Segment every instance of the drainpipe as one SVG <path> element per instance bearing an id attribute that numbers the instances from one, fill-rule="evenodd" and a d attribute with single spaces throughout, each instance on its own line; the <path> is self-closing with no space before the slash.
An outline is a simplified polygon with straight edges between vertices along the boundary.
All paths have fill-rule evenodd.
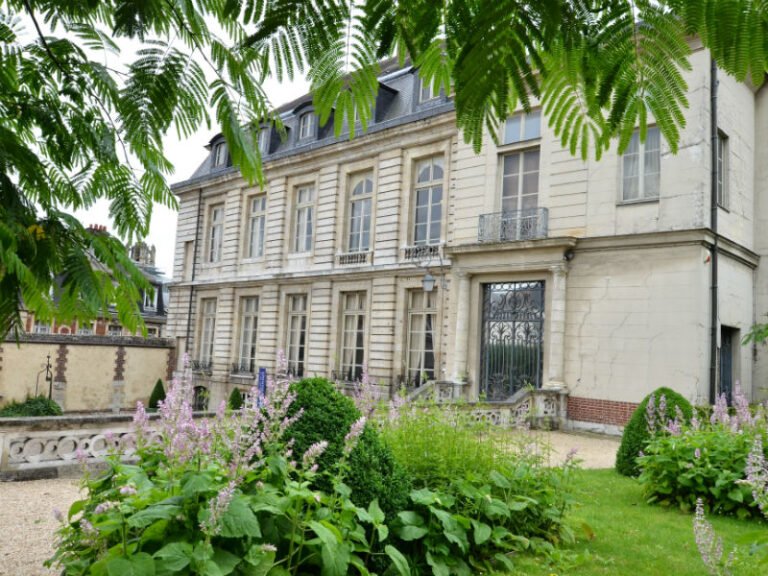
<path id="1" fill-rule="evenodd" d="M 202 212 L 202 188 L 200 188 L 198 196 L 198 210 L 196 220 L 195 238 L 194 242 L 193 257 L 191 264 L 192 268 L 188 310 L 185 343 L 186 348 L 185 352 L 189 354 L 189 348 L 191 329 L 191 320 L 193 307 L 194 287 L 195 289 L 194 282 L 196 274 L 196 266 L 200 232 L 200 224 Z"/>
<path id="2" fill-rule="evenodd" d="M 718 225 L 718 204 L 717 193 L 718 171 L 718 132 L 717 109 L 717 94 L 718 90 L 717 67 L 716 61 L 710 56 L 711 62 L 710 85 L 711 103 L 710 107 L 711 133 L 711 198 L 710 229 L 713 235 L 713 242 L 711 248 L 711 306 L 710 365 L 709 394 L 710 405 L 716 400 L 718 375 L 717 371 L 718 315 L 718 244 L 719 240 Z"/>

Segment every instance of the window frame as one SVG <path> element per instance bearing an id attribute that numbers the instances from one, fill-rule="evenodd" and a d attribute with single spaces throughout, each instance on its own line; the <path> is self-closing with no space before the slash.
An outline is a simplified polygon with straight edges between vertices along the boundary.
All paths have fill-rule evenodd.
<path id="1" fill-rule="evenodd" d="M 220 141 L 213 145 L 212 156 L 213 156 L 212 165 L 213 168 L 222 168 L 227 166 L 228 162 L 228 149 L 226 141 Z"/>
<path id="2" fill-rule="evenodd" d="M 627 180 L 625 176 L 626 170 L 626 161 L 627 153 L 626 151 L 619 156 L 620 161 L 619 200 L 619 205 L 628 205 L 632 204 L 658 202 L 661 196 L 661 177 L 662 141 L 660 132 L 658 126 L 654 125 L 648 125 L 645 142 L 640 141 L 640 132 L 638 128 L 633 132 L 632 139 L 637 138 L 638 148 L 637 154 L 638 158 L 638 167 L 637 182 L 638 196 L 635 198 L 626 198 L 626 193 L 625 184 Z M 658 156 L 658 163 L 659 169 L 657 173 L 651 173 L 650 176 L 655 175 L 657 179 L 657 192 L 655 196 L 649 196 L 646 191 L 647 187 L 647 181 L 649 177 L 646 173 L 645 169 L 646 163 L 646 146 L 648 142 L 648 136 L 651 130 L 658 133 L 659 141 L 659 145 L 657 150 Z"/>
<path id="3" fill-rule="evenodd" d="M 420 105 L 431 103 L 439 99 L 442 93 L 442 88 L 435 92 L 433 83 L 417 75 L 418 80 L 417 93 L 417 104 Z M 430 97 L 424 98 L 425 88 L 429 96 Z"/>
<path id="4" fill-rule="evenodd" d="M 728 211 L 730 206 L 729 173 L 730 155 L 729 137 L 720 129 L 717 130 L 717 173 L 718 179 L 717 183 L 716 198 L 718 207 Z"/>
<path id="5" fill-rule="evenodd" d="M 297 139 L 299 142 L 303 142 L 313 138 L 315 134 L 316 122 L 314 111 L 307 111 L 299 115 L 297 131 Z"/>
<path id="6" fill-rule="evenodd" d="M 348 382 L 357 382 L 361 380 L 367 364 L 367 349 L 366 328 L 368 324 L 368 294 L 366 290 L 341 291 L 339 295 L 340 305 L 340 318 L 338 347 L 339 355 L 338 368 L 340 380 Z M 348 346 L 348 334 L 354 338 L 354 345 Z M 354 300 L 356 307 L 350 307 L 349 303 Z"/>
<path id="7" fill-rule="evenodd" d="M 257 145 L 259 152 L 262 156 L 268 155 L 270 152 L 270 138 L 271 132 L 270 128 L 266 127 L 260 127 L 257 136 Z"/>
<path id="8" fill-rule="evenodd" d="M 292 254 L 311 254 L 314 248 L 314 240 L 316 229 L 315 215 L 316 201 L 316 188 L 314 183 L 308 183 L 295 186 L 294 191 L 293 220 L 292 232 L 290 241 Z M 301 193 L 308 191 L 310 195 L 310 200 L 301 201 Z M 308 214 L 308 216 L 302 218 L 302 214 Z M 300 244 L 304 246 L 300 250 Z M 300 230 L 303 226 L 304 230 Z"/>
<path id="9" fill-rule="evenodd" d="M 246 219 L 246 232 L 245 259 L 252 260 L 260 260 L 265 257 L 266 249 L 266 231 L 268 211 L 268 197 L 266 193 L 259 193 L 250 195 L 246 197 L 248 208 Z M 254 229 L 255 221 L 260 221 L 259 238 L 258 247 L 261 249 L 255 255 L 254 244 Z M 258 210 L 254 210 L 255 202 L 260 202 L 262 207 Z"/>
<path id="10" fill-rule="evenodd" d="M 259 295 L 242 295 L 239 300 L 239 325 L 237 345 L 237 364 L 241 370 L 247 363 L 250 374 L 255 374 L 258 358 L 258 335 L 259 321 L 260 299 Z M 247 350 L 249 355 L 244 355 Z M 250 340 L 245 339 L 250 336 Z"/>
<path id="11" fill-rule="evenodd" d="M 516 144 L 530 143 L 534 141 L 540 141 L 542 137 L 542 128 L 541 124 L 542 116 L 542 108 L 533 108 L 529 112 L 519 111 L 507 117 L 501 129 L 500 140 L 501 146 L 518 145 Z M 519 118 L 520 120 L 518 131 L 519 135 L 516 139 L 507 139 L 509 122 Z M 528 125 L 535 119 L 536 123 L 536 133 L 533 135 L 525 135 L 528 129 Z"/>
<path id="12" fill-rule="evenodd" d="M 411 223 L 409 233 L 411 246 L 438 246 L 442 244 L 444 231 L 446 186 L 446 154 L 441 152 L 413 159 Z M 427 214 L 425 223 L 419 221 L 419 191 L 428 191 Z M 431 179 L 424 182 L 419 182 L 420 166 L 425 162 L 430 162 Z M 435 159 L 440 159 L 442 174 L 438 180 L 434 178 Z M 423 241 L 418 240 L 417 228 L 422 225 L 426 226 L 426 235 Z M 432 226 L 439 222 L 439 234 L 435 241 L 431 235 Z M 439 204 L 434 202 L 434 195 L 436 187 L 440 187 L 440 199 Z M 433 212 L 436 205 L 440 207 L 439 218 L 434 218 Z"/>
<path id="13" fill-rule="evenodd" d="M 346 253 L 365 253 L 372 250 L 374 241 L 373 235 L 375 186 L 374 169 L 349 174 L 346 226 L 344 240 L 344 248 Z M 365 226 L 366 216 L 364 208 L 360 217 L 355 219 L 359 221 L 358 231 L 352 231 L 355 225 L 353 221 L 356 204 L 367 205 L 367 231 Z M 355 191 L 361 184 L 363 187 L 362 192 L 356 196 Z M 357 246 L 353 246 L 353 234 L 357 235 Z M 366 232 L 368 237 L 367 245 L 363 246 Z M 370 190 L 366 190 L 368 181 L 370 184 Z"/>
<path id="14" fill-rule="evenodd" d="M 207 212 L 206 264 L 216 264 L 221 263 L 223 257 L 225 209 L 225 202 L 210 203 Z M 216 212 L 220 210 L 221 217 L 220 220 L 214 220 Z"/>
<path id="15" fill-rule="evenodd" d="M 436 286 L 433 291 L 427 292 L 420 288 L 406 289 L 405 294 L 406 299 L 405 326 L 405 343 L 403 364 L 405 371 L 404 377 L 406 385 L 410 385 L 412 368 L 411 363 L 412 352 L 419 352 L 419 375 L 417 383 L 423 383 L 421 376 L 425 371 L 424 367 L 427 351 L 426 343 L 427 331 L 427 317 L 432 316 L 431 334 L 432 348 L 432 381 L 436 378 L 439 366 L 438 359 L 439 348 L 437 338 L 439 322 L 438 290 Z M 420 349 L 413 349 L 413 342 L 414 334 L 412 330 L 413 319 L 420 316 L 424 317 L 424 325 L 423 335 L 425 339 Z M 421 306 L 414 306 L 413 299 L 418 294 L 421 298 Z"/>
<path id="16" fill-rule="evenodd" d="M 197 354 L 198 360 L 204 364 L 212 364 L 215 347 L 216 327 L 216 317 L 218 310 L 218 298 L 214 296 L 210 297 L 200 297 L 200 337 L 198 341 Z"/>
<path id="17" fill-rule="evenodd" d="M 286 309 L 285 348 L 286 352 L 285 359 L 289 375 L 301 378 L 306 372 L 308 353 L 309 313 L 309 292 L 296 292 L 285 295 Z M 296 299 L 303 299 L 303 309 L 295 309 Z M 299 341 L 294 343 L 294 334 Z"/>

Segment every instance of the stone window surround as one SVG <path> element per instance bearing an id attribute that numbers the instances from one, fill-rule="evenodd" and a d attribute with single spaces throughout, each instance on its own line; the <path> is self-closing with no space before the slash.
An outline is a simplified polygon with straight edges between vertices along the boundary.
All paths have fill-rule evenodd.
<path id="1" fill-rule="evenodd" d="M 451 138 L 438 141 L 432 143 L 405 149 L 402 158 L 403 171 L 402 175 L 401 210 L 399 221 L 399 243 L 401 247 L 412 246 L 414 240 L 413 236 L 415 219 L 415 192 L 416 166 L 418 162 L 427 158 L 443 154 L 443 187 L 441 233 L 440 245 L 445 244 L 447 237 L 447 218 L 452 195 L 450 194 L 451 168 Z"/>
<path id="2" fill-rule="evenodd" d="M 193 334 L 193 346 L 189 348 L 189 343 L 187 343 L 188 349 L 191 353 L 190 360 L 197 361 L 202 361 L 202 352 L 201 347 L 204 316 L 203 311 L 203 307 L 204 301 L 212 299 L 216 301 L 216 321 L 220 313 L 220 308 L 219 304 L 220 298 L 219 290 L 204 290 L 196 291 L 195 298 L 195 309 L 196 313 L 195 322 L 195 328 Z M 213 350 L 211 356 L 211 363 L 216 359 L 216 329 L 214 328 Z"/>
<path id="3" fill-rule="evenodd" d="M 539 162 L 538 206 L 542 206 L 542 178 L 543 174 L 542 167 L 545 164 L 542 162 L 543 152 L 542 148 L 544 123 L 540 124 L 539 137 L 528 139 L 522 139 L 518 141 L 506 144 L 503 144 L 506 122 L 500 126 L 499 140 L 499 144 L 496 148 L 495 169 L 496 173 L 494 194 L 492 202 L 493 212 L 499 212 L 503 211 L 503 186 L 504 172 L 503 165 L 505 156 L 510 154 L 538 150 L 540 155 Z M 509 116 L 511 117 L 517 115 L 528 116 L 523 112 L 518 112 Z M 532 111 L 542 109 L 534 107 Z M 543 120 L 543 114 L 540 121 Z"/>
<path id="4" fill-rule="evenodd" d="M 343 326 L 342 322 L 343 314 L 343 294 L 354 292 L 366 292 L 365 309 L 365 322 L 364 363 L 369 366 L 370 356 L 370 331 L 373 303 L 372 299 L 373 291 L 372 281 L 368 280 L 360 280 L 358 281 L 341 281 L 333 283 L 331 306 L 329 356 L 327 369 L 329 377 L 332 371 L 340 371 L 341 365 L 342 338 Z"/>
<path id="5" fill-rule="evenodd" d="M 319 201 L 319 173 L 314 175 L 306 175 L 293 177 L 287 179 L 286 188 L 286 205 L 284 243 L 284 253 L 288 259 L 295 258 L 301 259 L 308 258 L 313 259 L 317 243 L 317 216 Z M 297 197 L 299 188 L 310 186 L 314 189 L 313 208 L 313 233 L 311 250 L 300 252 L 294 252 L 294 238 L 297 222 Z"/>
<path id="6" fill-rule="evenodd" d="M 258 302 L 257 317 L 260 317 L 262 310 L 262 286 L 255 286 L 244 288 L 235 288 L 233 304 L 233 329 L 231 335 L 229 346 L 230 354 L 232 363 L 239 362 L 240 350 L 240 340 L 242 325 L 241 307 L 244 298 L 249 297 L 258 297 Z M 261 331 L 262 325 L 260 318 L 257 324 L 257 334 Z M 257 362 L 260 357 L 260 350 L 257 345 Z"/>
<path id="7" fill-rule="evenodd" d="M 394 385 L 397 385 L 397 378 L 406 374 L 408 348 L 408 330 L 407 326 L 409 303 L 409 292 L 416 290 L 422 290 L 423 271 L 421 269 L 412 276 L 398 278 L 395 306 L 394 355 L 394 360 L 392 376 Z M 436 315 L 434 333 L 435 380 L 446 380 L 449 375 L 445 372 L 449 366 L 443 366 L 444 355 L 443 350 L 444 337 L 442 328 L 446 318 L 446 314 L 450 314 L 452 293 L 451 276 L 449 270 L 445 268 L 445 289 L 442 285 L 438 273 L 433 273 L 437 279 L 434 292 L 437 296 L 436 305 Z"/>
<path id="8" fill-rule="evenodd" d="M 287 360 L 289 338 L 288 334 L 289 324 L 289 297 L 295 295 L 307 295 L 306 313 L 307 321 L 306 330 L 307 336 L 305 350 L 304 367 L 307 372 L 311 348 L 309 337 L 311 335 L 312 323 L 312 283 L 303 283 L 301 284 L 283 286 L 280 288 L 278 305 L 277 350 L 282 350 Z"/>
<path id="9" fill-rule="evenodd" d="M 270 222 L 269 214 L 270 206 L 270 196 L 267 189 L 262 190 L 250 188 L 243 191 L 241 196 L 242 210 L 240 244 L 240 248 L 241 260 L 246 263 L 261 262 L 265 260 L 267 253 L 268 229 Z M 254 199 L 259 196 L 263 196 L 265 200 L 264 219 L 264 235 L 262 255 L 258 256 L 249 257 L 250 245 L 250 230 L 251 204 Z"/>
<path id="10" fill-rule="evenodd" d="M 205 268 L 220 266 L 223 262 L 223 256 L 225 244 L 224 239 L 224 233 L 226 225 L 226 196 L 219 194 L 204 200 L 203 243 L 203 250 L 201 267 Z M 213 210 L 218 207 L 222 207 L 221 232 L 221 245 L 218 260 L 211 260 L 212 222 Z"/>
<path id="11" fill-rule="evenodd" d="M 243 342 L 244 316 L 245 312 L 244 301 L 248 298 L 256 298 L 256 310 L 251 312 L 255 319 L 255 329 L 252 328 L 253 334 L 253 338 L 256 344 L 254 362 L 258 368 L 259 351 L 258 340 L 260 325 L 261 301 L 260 292 L 256 294 L 252 293 L 245 294 L 241 292 L 236 294 L 235 307 L 235 319 L 236 327 L 233 333 L 233 346 L 229 347 L 233 354 L 233 362 L 241 365 L 252 358 L 243 358 Z"/>
<path id="12" fill-rule="evenodd" d="M 718 175 L 720 180 L 717 184 L 717 201 L 718 207 L 729 212 L 730 204 L 730 188 L 729 184 L 730 168 L 730 140 L 728 136 L 722 129 L 718 127 L 718 165 L 719 171 Z"/>
<path id="13" fill-rule="evenodd" d="M 662 195 L 663 160 L 667 151 L 664 138 L 660 134 L 659 153 L 659 195 L 655 197 L 640 196 L 636 199 L 624 199 L 623 179 L 624 165 L 623 154 L 616 154 L 617 162 L 616 180 L 617 194 L 617 206 L 622 206 L 640 204 L 658 204 Z M 644 155 L 646 143 L 640 143 L 640 156 Z M 652 119 L 648 123 L 648 129 L 658 127 Z M 636 128 L 632 135 L 640 130 Z"/>
<path id="14" fill-rule="evenodd" d="M 376 230 L 376 218 L 378 199 L 378 158 L 370 158 L 352 163 L 344 164 L 339 167 L 339 190 L 336 209 L 337 221 L 337 229 L 335 247 L 336 254 L 344 254 L 348 252 L 349 219 L 352 196 L 352 179 L 362 173 L 370 171 L 373 183 L 373 191 L 371 197 L 371 234 L 369 252 L 375 252 Z"/>

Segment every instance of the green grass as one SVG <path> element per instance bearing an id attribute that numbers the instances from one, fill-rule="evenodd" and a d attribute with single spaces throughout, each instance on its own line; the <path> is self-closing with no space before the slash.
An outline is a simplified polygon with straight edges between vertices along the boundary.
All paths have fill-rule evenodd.
<path id="1" fill-rule="evenodd" d="M 528 557 L 516 558 L 517 570 L 513 575 L 551 576 L 644 575 L 704 576 L 707 571 L 698 554 L 692 528 L 693 516 L 680 511 L 646 504 L 642 496 L 641 486 L 636 480 L 620 476 L 614 470 L 585 470 L 577 472 L 574 483 L 576 504 L 571 511 L 573 526 L 577 533 L 577 543 L 561 551 L 556 551 L 552 560 Z M 725 551 L 730 551 L 740 538 L 760 530 L 768 530 L 765 523 L 710 516 L 710 520 L 718 534 L 723 538 Z M 755 557 L 748 556 L 746 546 L 742 546 L 733 570 L 734 576 L 765 576 L 768 572 L 768 564 L 759 565 Z"/>

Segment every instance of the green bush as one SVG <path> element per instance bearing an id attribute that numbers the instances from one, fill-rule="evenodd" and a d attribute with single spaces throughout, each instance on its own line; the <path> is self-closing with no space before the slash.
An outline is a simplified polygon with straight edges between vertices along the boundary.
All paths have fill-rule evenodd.
<path id="1" fill-rule="evenodd" d="M 657 411 L 663 395 L 666 400 L 666 419 L 671 420 L 675 418 L 676 412 L 676 406 L 680 408 L 686 421 L 690 421 L 693 412 L 691 404 L 680 394 L 669 388 L 661 387 L 645 397 L 632 415 L 624 430 L 620 446 L 617 453 L 615 465 L 617 472 L 625 476 L 637 476 L 641 472 L 636 459 L 645 448 L 651 437 L 649 433 L 646 412 L 649 399 L 653 395 Z M 661 427 L 661 419 L 657 417 L 656 428 Z"/>
<path id="2" fill-rule="evenodd" d="M 151 393 L 149 400 L 148 406 L 148 410 L 153 411 L 157 411 L 160 402 L 165 401 L 166 397 L 165 388 L 164 390 L 162 379 L 158 379 Z"/>
<path id="3" fill-rule="evenodd" d="M 26 401 L 20 402 L 15 401 L 8 404 L 0 410 L 0 417 L 23 417 L 46 416 L 59 416 L 63 414 L 61 407 L 55 401 L 47 399 L 47 396 L 41 395 L 34 397 L 27 397 Z"/>
<path id="4" fill-rule="evenodd" d="M 228 408 L 231 410 L 238 410 L 242 408 L 243 404 L 243 397 L 239 387 L 234 387 L 229 397 L 228 402 Z"/>
<path id="5" fill-rule="evenodd" d="M 351 427 L 361 416 L 353 401 L 337 390 L 333 383 L 323 378 L 308 378 L 292 384 L 291 390 L 297 395 L 288 413 L 292 415 L 302 408 L 304 413 L 286 432 L 287 437 L 294 439 L 293 452 L 300 457 L 312 444 L 325 440 L 329 445 L 317 461 L 321 472 L 334 472 L 336 464 L 342 457 L 344 439 Z M 387 446 L 382 443 L 378 432 L 368 424 L 350 457 L 345 482 L 352 491 L 351 500 L 360 506 L 366 507 L 376 498 L 385 514 L 390 517 L 408 501 L 411 482 Z M 331 490 L 327 475 L 319 475 L 316 486 L 324 490 Z"/>

